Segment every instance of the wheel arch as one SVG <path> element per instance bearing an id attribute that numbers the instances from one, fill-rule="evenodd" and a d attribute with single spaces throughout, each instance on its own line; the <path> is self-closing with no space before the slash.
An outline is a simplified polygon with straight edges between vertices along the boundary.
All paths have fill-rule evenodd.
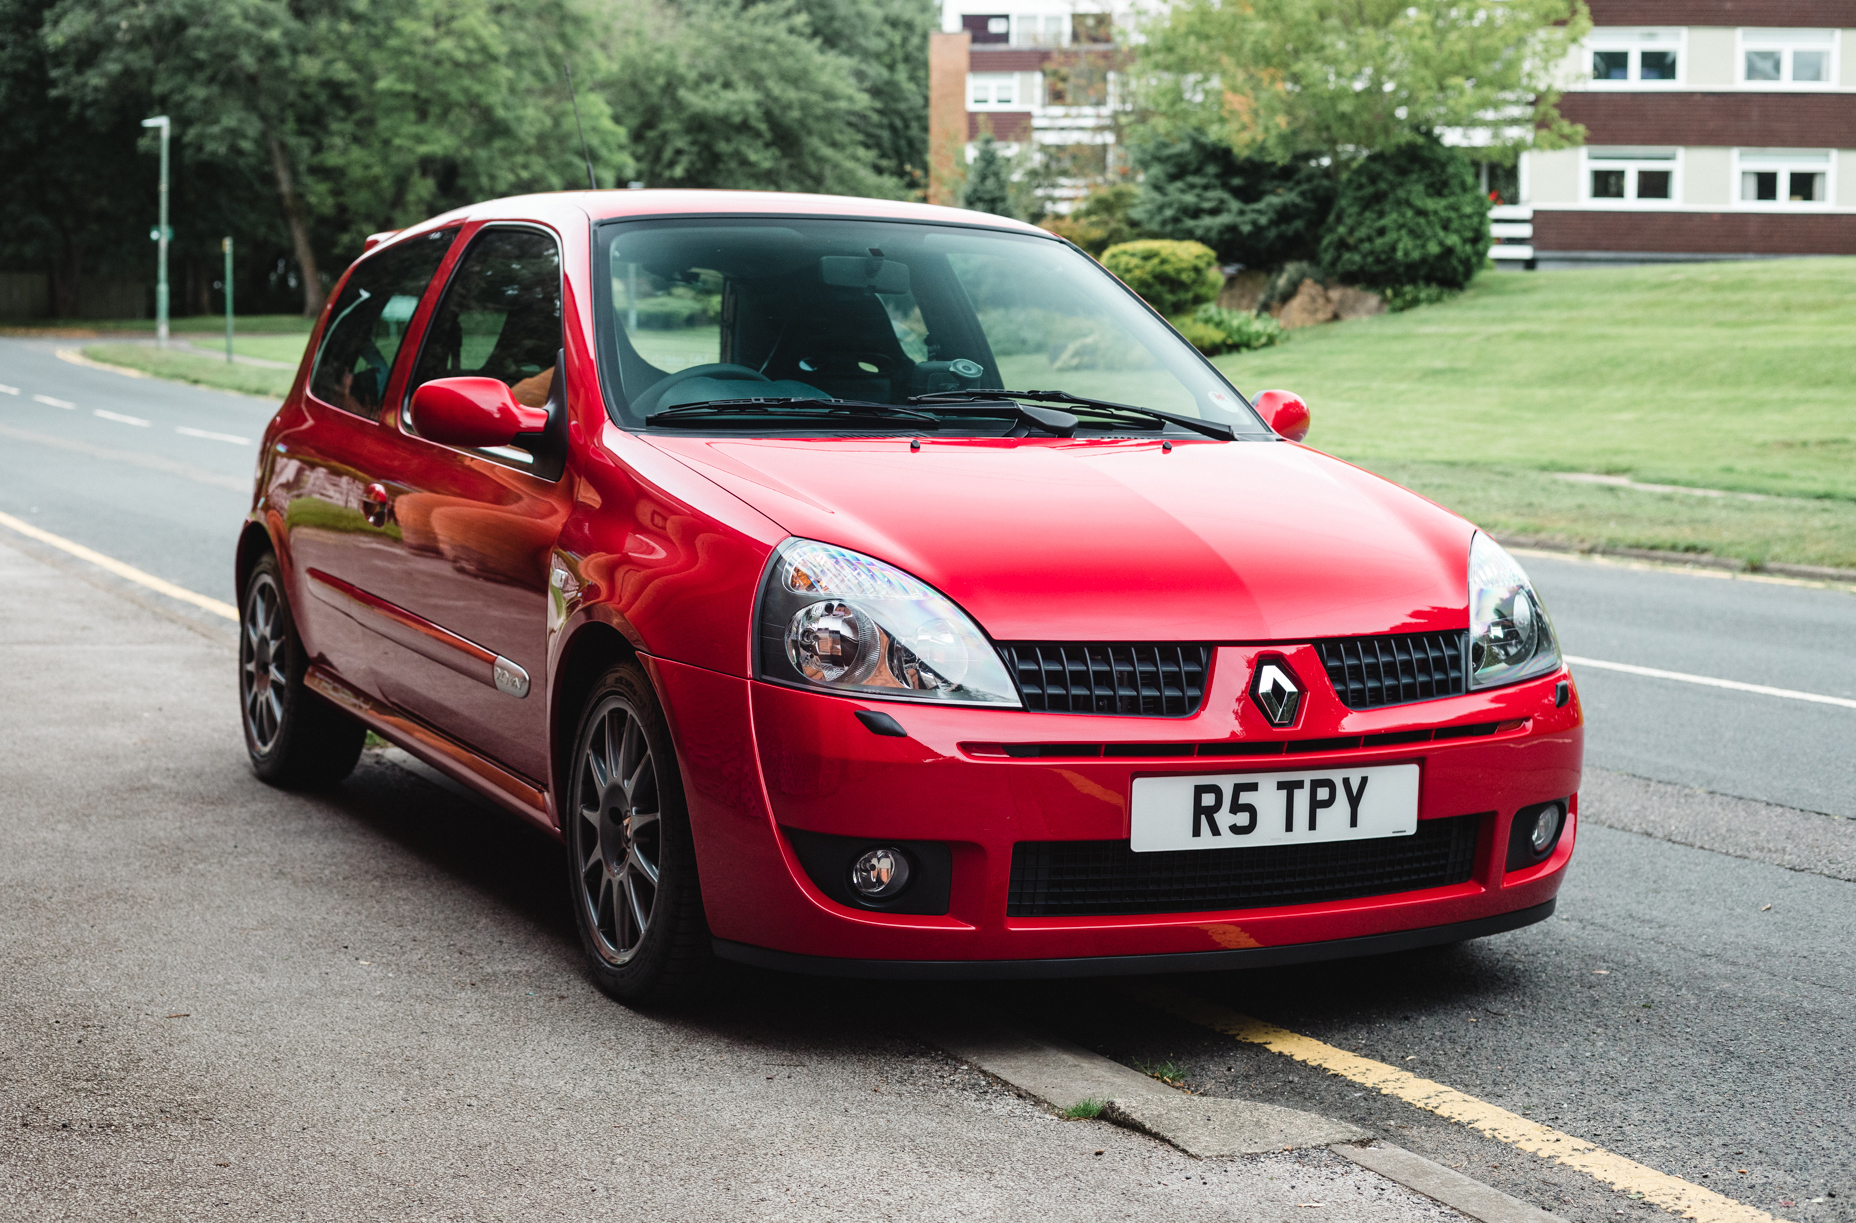
<path id="1" fill-rule="evenodd" d="M 277 553 L 277 549 L 264 523 L 255 520 L 248 522 L 238 538 L 235 559 L 235 589 L 242 604 L 246 582 L 254 565 L 265 552 Z"/>
<path id="2" fill-rule="evenodd" d="M 549 711 L 551 787 L 555 800 L 557 826 L 562 826 L 562 805 L 567 799 L 567 789 L 572 769 L 572 755 L 580 710 L 598 678 L 610 667 L 637 658 L 637 649 L 618 629 L 600 620 L 589 620 L 582 624 L 561 650 L 555 664 Z"/>

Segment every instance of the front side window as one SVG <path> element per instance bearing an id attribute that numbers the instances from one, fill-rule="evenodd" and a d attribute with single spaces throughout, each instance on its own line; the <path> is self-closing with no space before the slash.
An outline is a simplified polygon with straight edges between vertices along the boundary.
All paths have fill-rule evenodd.
<path id="1" fill-rule="evenodd" d="M 1739 202 L 1744 205 L 1798 206 L 1829 204 L 1830 152 L 1823 150 L 1737 150 Z"/>
<path id="2" fill-rule="evenodd" d="M 1827 29 L 1747 29 L 1741 31 L 1741 76 L 1744 83 L 1762 86 L 1794 84 L 1809 86 L 1828 84 L 1832 79 L 1832 61 L 1837 39 L 1836 31 Z"/>
<path id="3" fill-rule="evenodd" d="M 613 222 L 601 227 L 603 374 L 616 419 L 628 428 L 643 425 L 659 412 L 732 400 L 841 400 L 909 411 L 872 414 L 875 427 L 920 428 L 918 395 L 987 390 L 1049 390 L 1229 424 L 1240 433 L 1268 435 L 1218 371 L 1091 259 L 1056 240 L 979 228 L 833 219 L 735 219 Z M 981 433 L 1010 431 L 1011 421 L 975 423 Z M 938 432 L 961 426 L 928 422 Z"/>
<path id="4" fill-rule="evenodd" d="M 1657 204 L 1672 201 L 1676 195 L 1676 150 L 1593 148 L 1587 151 L 1589 198 L 1594 201 L 1642 202 L 1646 204 Z"/>
<path id="5" fill-rule="evenodd" d="M 548 398 L 562 341 L 560 255 L 554 237 L 533 229 L 487 228 L 477 234 L 453 275 L 431 321 L 407 392 L 432 379 L 467 375 L 494 377 L 508 384 L 516 401 L 529 406 L 543 406 Z"/>
<path id="6" fill-rule="evenodd" d="M 458 230 L 444 229 L 396 243 L 367 257 L 349 276 L 331 311 L 312 371 L 308 390 L 321 401 L 371 419 L 378 417 L 395 360 L 413 315 Z"/>

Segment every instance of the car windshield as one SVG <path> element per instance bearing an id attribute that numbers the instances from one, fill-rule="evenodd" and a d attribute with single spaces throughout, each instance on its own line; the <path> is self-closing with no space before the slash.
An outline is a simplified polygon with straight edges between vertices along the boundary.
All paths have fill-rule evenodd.
<path id="1" fill-rule="evenodd" d="M 1226 427 L 1239 437 L 1269 437 L 1267 428 L 1216 369 L 1092 260 L 1057 240 L 974 227 L 842 219 L 723 218 L 615 222 L 601 226 L 596 258 L 606 274 L 598 286 L 603 378 L 616 421 L 626 427 L 718 428 L 748 433 L 942 432 L 1000 434 L 1037 428 L 1039 417 L 1075 413 L 1080 434 L 1194 433 L 1177 422 L 1112 408 L 1123 404 Z M 1028 406 L 1019 417 L 997 401 L 985 412 L 986 390 L 1057 392 L 1062 413 Z M 922 401 L 922 396 L 965 397 L 959 407 Z"/>

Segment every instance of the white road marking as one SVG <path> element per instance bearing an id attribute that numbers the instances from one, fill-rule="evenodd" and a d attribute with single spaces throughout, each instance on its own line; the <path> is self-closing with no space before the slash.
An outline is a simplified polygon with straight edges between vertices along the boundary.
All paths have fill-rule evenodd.
<path id="1" fill-rule="evenodd" d="M 79 544 L 46 531 L 5 513 L 0 513 L 0 525 L 8 528 L 98 566 L 115 575 L 165 595 L 185 602 L 219 616 L 235 621 L 239 618 L 237 608 L 230 604 L 191 591 Z"/>
<path id="2" fill-rule="evenodd" d="M 1614 671 L 1646 677 L 1678 681 L 1732 690 L 1856 709 L 1856 699 L 1826 695 L 1626 664 L 1567 655 L 1564 660 L 1570 664 Z"/>
<path id="3" fill-rule="evenodd" d="M 17 396 L 20 393 L 19 388 L 0 384 L 0 393 L 3 393 Z"/>
<path id="4" fill-rule="evenodd" d="M 74 403 L 40 394 L 35 394 L 30 397 L 36 401 L 47 405 L 67 410 L 74 410 L 76 406 Z"/>
<path id="5" fill-rule="evenodd" d="M 180 434 L 203 439 L 221 441 L 236 444 L 247 445 L 251 444 L 250 439 L 244 437 L 183 426 L 176 426 L 175 431 Z"/>
<path id="6" fill-rule="evenodd" d="M 151 422 L 145 419 L 130 416 L 99 409 L 93 409 L 93 414 L 97 417 L 121 423 L 142 427 L 150 427 Z"/>

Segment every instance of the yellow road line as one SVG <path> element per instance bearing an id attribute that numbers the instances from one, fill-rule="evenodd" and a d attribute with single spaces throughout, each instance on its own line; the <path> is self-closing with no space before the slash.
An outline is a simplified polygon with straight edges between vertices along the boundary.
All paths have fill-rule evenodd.
<path id="1" fill-rule="evenodd" d="M 1155 989 L 1148 994 L 1149 1001 L 1176 1016 L 1330 1072 L 1468 1126 L 1492 1138 L 1578 1170 L 1621 1191 L 1641 1194 L 1643 1200 L 1700 1223 L 1784 1223 L 1769 1213 L 1613 1153 L 1587 1141 L 1519 1115 L 1433 1081 L 1249 1017 L 1241 1013 L 1170 990 Z"/>
<path id="2" fill-rule="evenodd" d="M 72 541 L 65 539 L 5 513 L 0 513 L 0 525 L 86 561 L 122 578 L 225 618 L 235 621 L 239 618 L 237 609 L 232 605 L 191 591 Z"/>

